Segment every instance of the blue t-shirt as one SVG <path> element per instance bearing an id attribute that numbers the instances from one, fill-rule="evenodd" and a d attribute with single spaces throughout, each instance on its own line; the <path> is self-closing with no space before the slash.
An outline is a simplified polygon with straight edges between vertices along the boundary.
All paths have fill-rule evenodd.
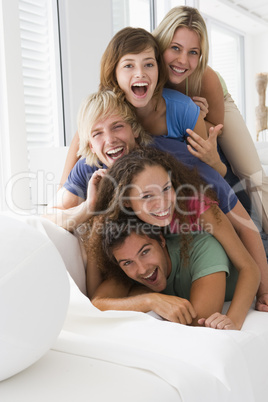
<path id="1" fill-rule="evenodd" d="M 227 213 L 234 208 L 237 202 L 237 198 L 234 192 L 225 180 L 215 170 L 192 155 L 190 153 L 187 148 L 186 144 L 179 141 L 178 140 L 165 137 L 158 137 L 154 137 L 154 146 L 158 149 L 165 151 L 173 155 L 177 159 L 189 167 L 196 167 L 201 176 L 215 191 L 219 200 L 219 206 L 224 213 Z M 80 159 L 76 164 L 70 173 L 67 180 L 64 185 L 65 188 L 72 193 L 86 200 L 88 183 L 92 175 L 99 168 L 90 166 L 85 163 L 85 159 Z M 104 164 L 102 167 L 107 168 Z"/>
<path id="2" fill-rule="evenodd" d="M 72 193 L 84 199 L 88 198 L 87 197 L 87 187 L 93 173 L 100 169 L 96 166 L 91 166 L 86 163 L 86 158 L 80 158 L 77 162 L 71 171 L 66 181 L 63 186 L 65 188 Z M 104 164 L 100 166 L 104 169 L 108 167 L 104 165 Z"/>
<path id="3" fill-rule="evenodd" d="M 164 138 L 175 138 L 180 141 L 184 142 L 188 135 L 185 129 L 194 129 L 200 113 L 200 108 L 193 102 L 191 98 L 175 90 L 164 88 L 162 95 L 165 100 L 166 106 L 166 121 L 168 133 Z"/>

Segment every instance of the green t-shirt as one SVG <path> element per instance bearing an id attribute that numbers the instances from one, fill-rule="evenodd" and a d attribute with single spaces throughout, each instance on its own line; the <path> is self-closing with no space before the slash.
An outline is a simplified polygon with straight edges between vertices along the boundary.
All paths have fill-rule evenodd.
<path id="1" fill-rule="evenodd" d="M 192 282 L 200 278 L 210 274 L 223 271 L 227 273 L 226 286 L 226 290 L 225 301 L 231 301 L 237 281 L 238 273 L 234 266 L 232 265 L 220 243 L 211 235 L 207 233 L 197 233 L 193 235 L 193 239 L 190 245 L 189 258 L 186 265 L 183 263 L 183 259 L 180 255 L 180 250 L 179 243 L 180 235 L 170 235 L 166 237 L 167 248 L 171 259 L 172 269 L 167 281 L 167 285 L 165 290 L 161 292 L 167 294 L 189 299 Z"/>

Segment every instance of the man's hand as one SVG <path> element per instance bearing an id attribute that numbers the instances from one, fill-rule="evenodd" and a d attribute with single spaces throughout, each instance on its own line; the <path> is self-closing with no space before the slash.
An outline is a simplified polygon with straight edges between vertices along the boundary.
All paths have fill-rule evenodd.
<path id="1" fill-rule="evenodd" d="M 173 296 L 157 293 L 150 293 L 146 296 L 149 296 L 151 300 L 151 309 L 156 313 L 165 319 L 172 322 L 180 323 L 185 325 L 187 324 L 191 324 L 193 319 L 196 318 L 196 313 L 191 303 L 187 300 L 179 297 Z"/>
<path id="2" fill-rule="evenodd" d="M 190 136 L 186 138 L 188 143 L 187 147 L 190 153 L 219 172 L 223 177 L 226 173 L 226 167 L 221 161 L 217 148 L 217 138 L 220 133 L 223 126 L 224 125 L 220 124 L 216 126 L 209 129 L 209 136 L 207 140 L 205 140 L 202 138 L 192 130 L 188 129 L 186 130 L 189 135 Z"/>
<path id="3" fill-rule="evenodd" d="M 236 327 L 236 326 L 229 317 L 220 313 L 216 312 L 206 319 L 202 318 L 198 320 L 198 324 L 202 326 L 216 329 L 231 330 L 237 330 L 241 329 Z"/>

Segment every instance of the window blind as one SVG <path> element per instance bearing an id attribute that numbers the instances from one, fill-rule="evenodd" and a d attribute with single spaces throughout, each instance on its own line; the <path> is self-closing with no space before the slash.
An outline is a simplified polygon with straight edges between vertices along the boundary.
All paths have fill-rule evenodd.
<path id="1" fill-rule="evenodd" d="M 19 0 L 19 11 L 23 78 L 27 141 L 28 149 L 36 147 L 62 145 L 63 139 L 61 140 L 59 135 L 63 135 L 61 115 L 62 106 L 61 104 L 61 82 L 58 69 L 59 65 L 56 48 L 58 43 L 53 32 L 53 17 L 52 13 L 56 11 L 56 0 Z"/>

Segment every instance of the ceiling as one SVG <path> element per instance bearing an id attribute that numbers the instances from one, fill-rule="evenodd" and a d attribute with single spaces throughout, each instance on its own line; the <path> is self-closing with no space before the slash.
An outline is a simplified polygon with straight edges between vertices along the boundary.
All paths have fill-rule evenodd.
<path id="1" fill-rule="evenodd" d="M 200 0 L 200 11 L 236 28 L 241 31 L 253 34 L 257 34 L 268 30 L 268 4 L 267 0 Z"/>

